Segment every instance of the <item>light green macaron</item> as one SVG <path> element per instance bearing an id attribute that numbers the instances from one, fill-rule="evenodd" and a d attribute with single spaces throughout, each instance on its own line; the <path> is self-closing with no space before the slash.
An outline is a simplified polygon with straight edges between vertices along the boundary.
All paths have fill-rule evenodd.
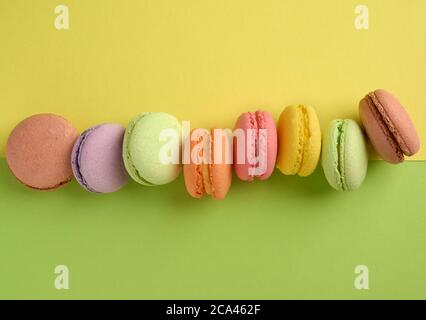
<path id="1" fill-rule="evenodd" d="M 324 136 L 322 148 L 322 166 L 327 180 L 332 187 L 339 191 L 349 191 L 356 190 L 361 185 L 365 178 L 368 166 L 368 154 L 364 135 L 358 124 L 353 120 L 335 120 L 330 123 L 328 130 Z"/>
<path id="2" fill-rule="evenodd" d="M 178 158 L 181 144 L 181 127 L 179 121 L 171 115 L 159 112 L 157 113 L 143 113 L 134 118 L 129 124 L 126 130 L 123 142 L 123 158 L 126 169 L 131 178 L 137 182 L 144 185 L 149 186 L 163 185 L 171 182 L 179 176 L 181 169 L 179 160 L 166 162 L 161 157 L 168 153 L 173 153 L 173 150 L 177 152 Z"/>

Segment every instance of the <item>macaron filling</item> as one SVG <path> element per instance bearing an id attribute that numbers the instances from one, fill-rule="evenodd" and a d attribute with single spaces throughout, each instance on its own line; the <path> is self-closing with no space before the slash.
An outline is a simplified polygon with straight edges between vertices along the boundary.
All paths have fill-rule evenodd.
<path id="1" fill-rule="evenodd" d="M 262 161 L 266 164 L 267 162 L 268 150 L 267 133 L 266 136 L 264 132 L 266 129 L 266 127 L 264 115 L 262 111 L 258 111 L 254 112 L 248 112 L 250 124 L 250 131 L 245 133 L 250 135 L 250 139 L 247 140 L 251 143 L 250 150 L 255 153 L 251 155 L 248 164 L 248 169 L 254 171 L 259 165 L 259 163 L 254 163 L 254 160 Z M 262 178 L 266 173 L 261 174 L 256 174 L 254 175 L 248 174 L 248 181 L 252 181 L 256 177 Z M 259 141 L 262 140 L 262 143 Z"/>
<path id="2" fill-rule="evenodd" d="M 388 142 L 392 147 L 395 151 L 395 153 L 400 161 L 404 161 L 404 154 L 409 155 L 408 147 L 406 145 L 401 136 L 400 136 L 391 120 L 388 116 L 384 108 L 377 97 L 374 92 L 370 92 L 366 97 L 367 102 L 371 112 L 379 125 L 386 138 Z"/>
<path id="3" fill-rule="evenodd" d="M 256 157 L 258 157 L 259 161 L 263 161 L 265 166 L 267 166 L 268 166 L 268 139 L 272 139 L 272 137 L 268 137 L 267 129 L 267 125 L 265 119 L 265 113 L 262 111 L 257 111 L 256 116 L 258 132 L 256 142 L 256 148 L 257 152 Z M 268 171 L 266 167 L 264 174 L 256 175 L 261 179 L 265 177 L 265 176 L 269 175 Z M 262 143 L 259 142 L 262 141 Z"/>
<path id="4" fill-rule="evenodd" d="M 212 195 L 214 196 L 212 169 L 213 164 L 211 162 L 211 156 L 213 152 L 213 147 L 212 138 L 210 134 L 209 149 L 210 153 L 207 160 L 210 159 L 210 163 L 205 163 L 205 156 L 203 153 L 204 149 L 200 149 L 200 158 L 204 161 L 196 166 L 196 193 L 200 198 L 205 194 Z M 203 136 L 200 136 L 197 143 L 201 143 L 203 139 Z"/>
<path id="5" fill-rule="evenodd" d="M 203 177 L 202 169 L 201 165 L 197 165 L 195 169 L 196 173 L 195 186 L 195 190 L 196 197 L 201 198 L 204 194 L 205 193 Z"/>
<path id="6" fill-rule="evenodd" d="M 297 107 L 298 116 L 298 120 L 300 124 L 299 129 L 298 135 L 299 139 L 298 147 L 299 145 L 298 152 L 296 162 L 295 162 L 293 171 L 295 174 L 300 172 L 303 165 L 306 154 L 308 151 L 307 143 L 308 144 L 310 134 L 309 127 L 309 119 L 306 107 L 302 105 Z"/>
<path id="7" fill-rule="evenodd" d="M 212 195 L 212 189 L 213 185 L 211 179 L 212 181 L 212 177 L 210 173 L 211 172 L 209 164 L 203 164 L 201 165 L 202 169 L 201 171 L 202 175 L 203 187 L 206 194 L 211 195 Z"/>
<path id="8" fill-rule="evenodd" d="M 337 132 L 335 136 L 336 140 L 335 142 L 337 159 L 336 163 L 337 177 L 337 183 L 343 192 L 344 191 L 348 190 L 345 178 L 345 156 L 344 158 L 345 152 L 345 132 L 346 122 L 343 120 L 337 120 L 336 130 Z"/>
<path id="9" fill-rule="evenodd" d="M 88 184 L 84 177 L 84 176 L 81 171 L 81 158 L 82 150 L 87 139 L 94 129 L 98 128 L 100 126 L 98 126 L 87 130 L 82 133 L 78 142 L 77 142 L 75 155 L 73 159 L 72 160 L 72 167 L 75 177 L 82 186 L 87 190 L 91 192 L 97 192 L 97 191 L 91 188 Z"/>
<path id="10" fill-rule="evenodd" d="M 339 173 L 339 178 L 340 176 L 339 183 L 340 187 L 345 191 L 349 189 L 346 183 L 345 170 L 345 131 L 347 124 L 348 123 L 344 120 L 338 123 L 337 128 L 337 159 L 338 157 L 337 164 L 337 169 Z"/>
<path id="11" fill-rule="evenodd" d="M 261 117 L 258 112 L 252 113 L 254 112 L 249 112 L 250 124 L 250 131 L 245 133 L 251 136 L 250 137 L 247 141 L 251 144 L 250 149 L 252 153 L 249 157 L 248 162 L 248 172 L 252 170 L 254 171 L 256 167 L 256 163 L 254 163 L 254 160 L 258 158 L 259 152 L 259 125 L 261 121 Z M 256 175 L 252 175 L 249 172 L 248 176 L 248 181 L 252 181 Z"/>

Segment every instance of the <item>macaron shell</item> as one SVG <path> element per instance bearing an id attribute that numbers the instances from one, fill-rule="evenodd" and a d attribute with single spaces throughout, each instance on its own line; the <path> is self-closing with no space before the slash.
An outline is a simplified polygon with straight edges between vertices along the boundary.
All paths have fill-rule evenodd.
<path id="1" fill-rule="evenodd" d="M 235 126 L 235 129 L 242 129 L 245 134 L 245 142 L 239 141 L 235 136 L 234 141 L 234 166 L 235 172 L 239 179 L 246 181 L 252 181 L 255 177 L 261 180 L 265 180 L 269 178 L 273 172 L 276 162 L 278 144 L 277 131 L 274 119 L 270 113 L 263 111 L 256 111 L 255 113 L 249 112 L 242 114 L 238 119 Z M 255 159 L 256 147 L 259 143 L 259 141 L 263 141 L 262 147 L 257 151 L 259 152 L 258 159 L 266 159 L 266 162 L 263 168 L 252 164 L 250 164 L 250 159 Z M 238 154 L 241 152 L 240 143 L 244 143 L 245 150 L 244 163 L 239 163 Z M 256 175 L 250 174 L 250 169 L 253 169 L 256 168 L 263 173 Z M 252 136 L 247 140 L 248 135 Z M 248 141 L 251 145 L 246 145 Z M 248 155 L 250 151 L 252 155 Z"/>
<path id="2" fill-rule="evenodd" d="M 287 106 L 281 114 L 278 123 L 278 152 L 277 167 L 284 175 L 292 175 L 297 174 L 299 163 L 299 158 L 302 156 L 298 153 L 301 148 L 300 141 L 300 120 L 298 108 L 297 106 Z"/>
<path id="3" fill-rule="evenodd" d="M 258 122 L 259 129 L 266 129 L 266 137 L 264 137 L 263 141 L 267 141 L 266 148 L 260 148 L 259 151 L 260 152 L 266 153 L 267 164 L 266 171 L 256 178 L 261 180 L 265 180 L 269 178 L 272 174 L 276 166 L 276 164 L 278 145 L 277 130 L 275 122 L 272 116 L 269 112 L 259 111 L 257 113 Z M 265 131 L 260 130 L 259 137 L 263 135 Z M 259 141 L 262 141 L 262 138 L 259 138 Z"/>
<path id="4" fill-rule="evenodd" d="M 212 163 L 195 164 L 191 159 L 190 163 L 184 165 L 184 178 L 186 189 L 191 196 L 195 198 L 201 198 L 208 193 L 211 193 L 212 198 L 219 200 L 221 200 L 225 198 L 230 188 L 232 180 L 232 161 L 226 162 L 226 152 L 232 156 L 231 139 L 231 133 L 226 131 L 222 134 L 224 129 L 212 129 L 210 133 L 211 142 L 210 143 L 210 154 Z M 215 130 L 217 130 L 218 137 L 222 139 L 221 158 L 215 158 L 215 152 L 214 148 L 215 142 Z M 194 147 L 202 141 L 202 136 L 198 140 L 189 142 L 191 155 L 193 153 Z M 208 181 L 204 181 L 203 170 L 207 169 L 207 177 Z M 206 182 L 208 182 L 210 191 L 206 191 Z M 184 148 L 188 148 L 186 144 Z"/>
<path id="5" fill-rule="evenodd" d="M 148 186 L 163 185 L 171 182 L 179 176 L 181 168 L 180 164 L 171 163 L 167 164 L 162 163 L 160 159 L 160 154 L 163 147 L 169 146 L 178 152 L 180 152 L 181 129 L 180 124 L 176 118 L 166 113 L 157 112 L 159 113 L 147 113 L 137 116 L 128 126 L 123 143 L 123 157 L 126 168 L 130 176 L 137 182 Z M 172 130 L 178 135 L 178 139 L 175 144 L 173 141 L 160 141 L 160 135 L 165 130 Z"/>
<path id="6" fill-rule="evenodd" d="M 339 141 L 341 132 L 338 131 L 339 123 L 343 120 L 333 120 L 330 124 L 326 132 L 323 137 L 322 150 L 321 162 L 325 176 L 330 186 L 336 190 L 341 191 L 343 190 L 343 187 L 339 167 Z"/>
<path id="7" fill-rule="evenodd" d="M 325 176 L 330 185 L 335 189 L 339 191 L 352 191 L 357 189 L 362 183 L 366 176 L 368 165 L 368 154 L 364 136 L 358 124 L 352 120 L 335 120 L 330 123 L 328 130 L 324 136 L 322 148 L 322 157 L 321 161 Z"/>
<path id="8" fill-rule="evenodd" d="M 382 89 L 374 91 L 374 93 L 380 104 L 383 108 L 386 116 L 394 127 L 389 129 L 394 133 L 400 147 L 404 154 L 408 156 L 411 156 L 418 152 L 420 148 L 420 143 L 418 135 L 414 125 L 406 110 L 396 98 L 390 93 Z"/>
<path id="9" fill-rule="evenodd" d="M 247 112 L 242 114 L 237 120 L 235 127 L 236 130 L 241 129 L 244 133 L 243 137 L 239 140 L 235 136 L 233 142 L 234 146 L 233 150 L 234 154 L 233 158 L 234 160 L 234 169 L 237 176 L 240 180 L 245 181 L 252 181 L 255 177 L 249 174 L 249 170 L 252 166 L 249 159 L 248 152 L 252 152 L 251 153 L 252 160 L 256 149 L 257 139 L 257 135 L 253 132 L 258 129 L 257 127 L 257 123 L 255 119 L 254 113 Z M 243 161 L 241 162 L 238 156 L 243 154 L 243 152 L 245 156 L 241 157 Z M 246 145 L 248 141 L 251 145 Z M 250 134 L 250 138 L 246 137 Z M 243 151 L 240 149 L 245 149 L 245 152 Z M 244 138 L 244 141 L 240 140 Z M 247 131 L 249 130 L 254 130 L 252 131 Z"/>
<path id="10" fill-rule="evenodd" d="M 68 182 L 72 179 L 72 171 L 70 161 L 71 154 L 74 143 L 78 137 L 78 133 L 71 123 L 62 117 L 52 114 L 39 114 L 27 118 L 17 125 L 8 138 L 6 149 L 6 157 L 9 168 L 18 180 L 29 187 L 40 190 L 51 190 L 60 187 Z"/>
<path id="11" fill-rule="evenodd" d="M 201 137 L 197 141 L 188 140 L 188 143 L 184 144 L 184 153 L 186 153 L 188 148 L 190 148 L 189 152 L 190 156 L 190 163 L 185 163 L 183 167 L 185 187 L 190 195 L 195 198 L 201 198 L 204 196 L 205 192 L 202 173 L 202 165 L 194 163 L 191 156 L 193 150 L 196 145 L 202 141 Z"/>
<path id="12" fill-rule="evenodd" d="M 78 170 L 83 179 L 77 179 L 81 185 L 90 191 L 101 193 L 109 193 L 117 191 L 123 187 L 128 182 L 128 176 L 123 163 L 122 154 L 122 148 L 125 129 L 121 126 L 117 124 L 104 124 L 87 131 L 87 135 L 79 149 L 78 158 Z M 73 168 L 74 173 L 77 177 L 75 164 Z M 77 156 L 77 152 L 74 154 Z"/>
<path id="13" fill-rule="evenodd" d="M 217 134 L 222 133 L 216 137 L 213 128 L 211 131 L 212 148 L 211 151 L 212 159 L 213 163 L 209 165 L 209 171 L 211 179 L 212 192 L 212 196 L 214 199 L 221 200 L 225 198 L 231 186 L 232 180 L 232 161 L 226 161 L 226 154 L 229 154 L 232 158 L 232 144 L 231 133 L 226 130 L 222 129 L 217 129 Z M 214 146 L 220 147 L 219 145 L 215 140 L 218 136 L 221 140 L 221 157 L 216 158 L 215 153 Z"/>
<path id="14" fill-rule="evenodd" d="M 321 130 L 319 120 L 315 111 L 313 107 L 307 106 L 305 108 L 306 115 L 308 119 L 308 137 L 305 136 L 304 147 L 304 151 L 303 160 L 299 170 L 298 175 L 303 177 L 311 175 L 315 170 L 318 164 L 320 158 L 321 148 Z"/>
<path id="15" fill-rule="evenodd" d="M 308 176 L 313 173 L 317 166 L 319 161 L 321 149 L 321 131 L 319 121 L 315 111 L 312 107 L 300 105 L 298 106 L 289 106 L 281 113 L 278 125 L 278 155 L 277 166 L 282 173 L 286 175 L 293 175 L 297 174 L 301 176 Z"/>
<path id="16" fill-rule="evenodd" d="M 130 121 L 126 129 L 123 141 L 123 161 L 127 172 L 132 179 L 138 183 L 149 186 L 153 186 L 155 185 L 145 180 L 139 173 L 137 169 L 134 165 L 129 146 L 130 142 L 133 138 L 132 137 L 133 131 L 136 124 L 141 118 L 149 114 L 150 113 L 142 113 Z"/>
<path id="17" fill-rule="evenodd" d="M 366 132 L 374 148 L 383 160 L 393 164 L 404 162 L 404 155 L 390 132 L 377 111 L 368 98 L 363 98 L 360 103 L 359 108 L 360 117 Z"/>
<path id="18" fill-rule="evenodd" d="M 202 179 L 202 175 L 196 171 L 197 167 L 198 166 L 189 167 L 192 165 L 188 164 L 184 164 L 184 178 L 185 186 L 187 191 L 192 197 L 197 198 L 201 198 L 203 197 L 205 193 L 203 185 L 201 180 L 198 179 Z"/>
<path id="19" fill-rule="evenodd" d="M 345 120 L 344 137 L 344 154 L 343 158 L 344 162 L 344 178 L 347 191 L 352 191 L 358 189 L 361 185 L 366 177 L 368 165 L 368 153 L 364 135 L 358 124 L 352 120 Z"/>
<path id="20" fill-rule="evenodd" d="M 79 184 L 84 188 L 89 191 L 93 191 L 94 190 L 89 190 L 80 171 L 79 166 L 79 157 L 80 151 L 84 142 L 88 135 L 94 128 L 90 128 L 82 133 L 76 141 L 73 148 L 71 156 L 71 165 L 74 177 Z"/>

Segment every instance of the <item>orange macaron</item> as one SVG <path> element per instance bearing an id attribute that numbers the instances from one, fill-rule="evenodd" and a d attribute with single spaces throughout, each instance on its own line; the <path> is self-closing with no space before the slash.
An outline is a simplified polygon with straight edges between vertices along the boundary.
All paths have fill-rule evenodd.
<path id="1" fill-rule="evenodd" d="M 232 140 L 228 131 L 224 129 L 211 129 L 211 131 L 204 129 L 195 129 L 191 134 L 187 142 L 184 147 L 184 177 L 186 189 L 191 196 L 195 198 L 201 198 L 206 195 L 210 195 L 214 199 L 220 200 L 225 198 L 231 185 L 232 179 Z"/>
<path id="2" fill-rule="evenodd" d="M 66 184 L 72 179 L 73 175 L 71 167 L 71 153 L 74 143 L 78 137 L 78 132 L 69 121 L 60 116 L 53 114 L 38 114 L 27 118 L 18 124 L 11 133 L 8 139 L 6 149 L 6 157 L 8 166 L 18 181 L 30 188 L 38 190 L 53 190 L 61 187 Z"/>

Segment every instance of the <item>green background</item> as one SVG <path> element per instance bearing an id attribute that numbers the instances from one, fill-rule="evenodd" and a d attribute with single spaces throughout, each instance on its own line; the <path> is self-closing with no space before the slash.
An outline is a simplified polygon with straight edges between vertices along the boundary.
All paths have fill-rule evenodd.
<path id="1" fill-rule="evenodd" d="M 320 168 L 310 178 L 286 177 L 277 172 L 269 181 L 248 184 L 235 180 L 227 199 L 222 202 L 190 199 L 185 190 L 182 178 L 165 187 L 149 188 L 131 183 L 122 191 L 112 195 L 89 195 L 74 182 L 58 192 L 42 193 L 29 190 L 18 184 L 8 171 L 4 158 L 0 161 L 0 298 L 239 298 L 243 299 L 324 298 L 426 298 L 426 205 L 425 194 L 426 162 L 411 162 L 396 166 L 372 161 L 367 179 L 359 191 L 348 194 L 335 192 L 328 186 Z M 125 125 L 138 113 L 146 111 L 168 112 L 181 120 L 191 120 L 191 128 L 204 127 L 232 128 L 241 112 L 266 108 L 277 120 L 285 105 L 302 103 L 315 106 L 323 130 L 333 118 L 358 118 L 358 102 L 368 91 L 383 87 L 394 93 L 408 109 L 422 141 L 426 141 L 426 63 L 425 21 L 426 0 L 364 0 L 369 9 L 370 28 L 363 31 L 354 29 L 358 1 L 324 0 L 179 0 L 66 0 L 70 14 L 70 30 L 54 29 L 56 0 L 0 0 L 0 106 L 0 157 L 4 157 L 4 146 L 11 131 L 18 122 L 34 113 L 52 112 L 68 118 L 80 132 L 101 122 L 117 122 Z M 370 291 L 354 290 L 355 265 L 367 264 L 370 271 Z M 54 288 L 55 266 L 63 264 L 70 268 L 70 290 L 60 292 Z M 426 151 L 424 147 L 413 159 L 426 161 Z"/>
<path id="2" fill-rule="evenodd" d="M 328 186 L 320 168 L 310 178 L 284 177 L 277 171 L 268 181 L 249 184 L 235 180 L 226 201 L 216 202 L 210 199 L 194 200 L 186 194 L 182 177 L 170 185 L 153 188 L 139 186 L 132 182 L 119 193 L 108 195 L 90 194 L 82 190 L 75 181 L 59 191 L 45 193 L 29 190 L 17 183 L 8 170 L 4 158 L 0 162 L 0 233 L 1 253 L 0 276 L 0 298 L 70 298 L 215 299 L 359 298 L 426 299 L 426 204 L 425 200 L 426 162 L 408 162 L 395 167 L 380 161 L 371 161 L 366 181 L 359 191 L 351 193 L 337 193 Z M 54 267 L 62 263 L 70 268 L 70 290 L 54 289 Z M 355 265 L 366 264 L 370 272 L 370 289 L 361 291 L 354 289 Z"/>

